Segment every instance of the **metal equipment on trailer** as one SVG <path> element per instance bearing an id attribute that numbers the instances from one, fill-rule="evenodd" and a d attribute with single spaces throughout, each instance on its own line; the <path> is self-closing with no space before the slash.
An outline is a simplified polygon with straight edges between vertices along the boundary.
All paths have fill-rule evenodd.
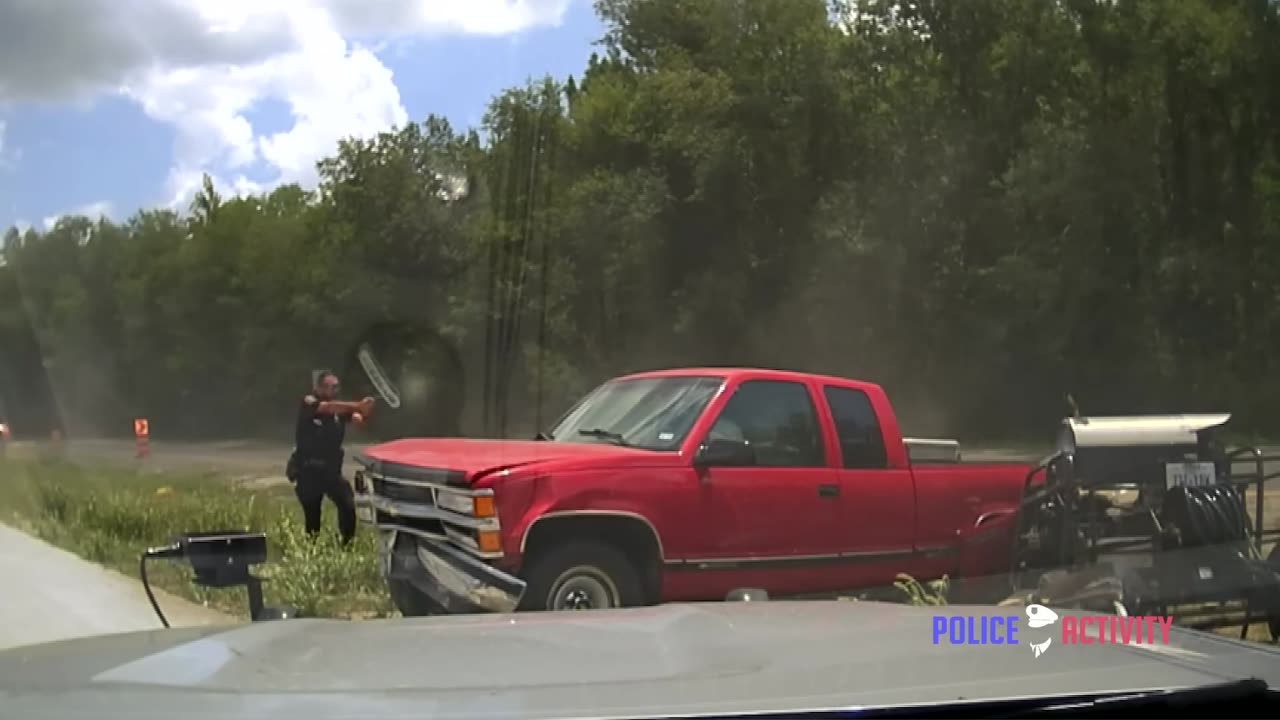
<path id="1" fill-rule="evenodd" d="M 1179 624 L 1205 630 L 1240 625 L 1242 638 L 1251 623 L 1266 622 L 1274 639 L 1280 638 L 1280 531 L 1265 529 L 1265 485 L 1280 476 L 1280 471 L 1268 474 L 1267 463 L 1280 460 L 1252 447 L 1226 448 L 1220 436 L 1231 415 L 1223 414 L 1111 417 L 1073 417 L 1063 420 L 1055 451 L 1035 465 L 1026 477 L 1017 523 L 1011 580 L 1016 595 L 1037 603 L 1133 615 L 1172 615 Z"/>

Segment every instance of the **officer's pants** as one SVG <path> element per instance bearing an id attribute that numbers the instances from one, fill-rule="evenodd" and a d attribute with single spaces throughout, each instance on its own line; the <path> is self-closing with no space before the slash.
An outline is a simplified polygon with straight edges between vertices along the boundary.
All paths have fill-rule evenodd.
<path id="1" fill-rule="evenodd" d="M 339 530 L 344 544 L 350 543 L 356 531 L 356 517 L 354 495 L 351 487 L 342 476 L 339 468 L 313 467 L 303 467 L 295 487 L 295 492 L 303 509 L 305 530 L 309 534 L 314 535 L 318 533 L 321 526 L 323 500 L 327 496 L 337 507 Z"/>

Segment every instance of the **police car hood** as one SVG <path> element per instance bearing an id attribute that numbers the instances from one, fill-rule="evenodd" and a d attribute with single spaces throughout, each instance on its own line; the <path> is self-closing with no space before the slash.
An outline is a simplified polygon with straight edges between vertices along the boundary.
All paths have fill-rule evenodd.
<path id="1" fill-rule="evenodd" d="M 859 707 L 877 707 L 1198 686 L 1252 677 L 1280 684 L 1280 654 L 1270 648 L 1194 631 L 1173 629 L 1167 646 L 1094 645 L 1055 647 L 1036 659 L 1027 645 L 933 645 L 932 615 L 944 609 L 833 601 L 682 604 L 612 611 L 456 616 L 379 621 L 289 620 L 228 627 L 146 632 L 62 642 L 0 652 L 0 717 L 28 718 L 59 717 L 307 718 L 595 718 L 709 716 Z M 1006 609 L 950 606 L 946 614 L 999 615 Z"/>

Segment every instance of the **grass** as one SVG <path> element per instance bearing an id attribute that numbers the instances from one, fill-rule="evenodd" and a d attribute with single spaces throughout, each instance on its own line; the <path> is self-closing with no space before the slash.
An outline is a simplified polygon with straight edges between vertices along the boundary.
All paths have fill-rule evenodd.
<path id="1" fill-rule="evenodd" d="M 139 555 L 146 547 L 166 544 L 179 533 L 206 531 L 266 531 L 272 557 L 256 571 L 263 579 L 266 605 L 291 605 L 307 617 L 361 618 L 389 616 L 393 610 L 378 568 L 374 536 L 361 530 L 349 549 L 338 544 L 332 505 L 326 506 L 324 530 L 314 541 L 303 533 L 300 510 L 290 487 L 254 488 L 232 484 L 223 475 L 148 471 L 132 468 L 99 466 L 91 468 L 51 458 L 12 458 L 0 461 L 0 520 L 89 560 L 136 577 Z M 155 587 L 247 620 L 247 600 L 244 588 L 208 590 L 190 583 L 191 572 L 180 564 L 156 563 L 148 573 Z"/>

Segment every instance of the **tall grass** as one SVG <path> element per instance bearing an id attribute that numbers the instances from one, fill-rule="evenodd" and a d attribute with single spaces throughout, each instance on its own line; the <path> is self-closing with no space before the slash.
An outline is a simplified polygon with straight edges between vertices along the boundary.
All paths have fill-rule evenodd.
<path id="1" fill-rule="evenodd" d="M 83 466 L 52 459 L 0 459 L 0 519 L 80 556 L 134 576 L 140 554 L 146 547 L 165 544 L 179 533 L 213 531 L 259 531 L 267 533 L 271 559 L 257 571 L 265 580 L 264 593 L 267 605 L 291 605 L 307 616 L 352 618 L 388 616 L 392 608 L 378 568 L 375 538 L 363 528 L 349 549 L 338 544 L 332 505 L 326 507 L 325 526 L 320 536 L 312 540 L 303 533 L 300 510 L 289 487 L 257 488 L 235 484 L 213 474 L 153 472 L 132 468 Z M 243 590 L 208 590 L 193 585 L 185 566 L 159 564 L 151 579 L 157 587 L 240 617 L 247 617 L 247 601 Z"/>

